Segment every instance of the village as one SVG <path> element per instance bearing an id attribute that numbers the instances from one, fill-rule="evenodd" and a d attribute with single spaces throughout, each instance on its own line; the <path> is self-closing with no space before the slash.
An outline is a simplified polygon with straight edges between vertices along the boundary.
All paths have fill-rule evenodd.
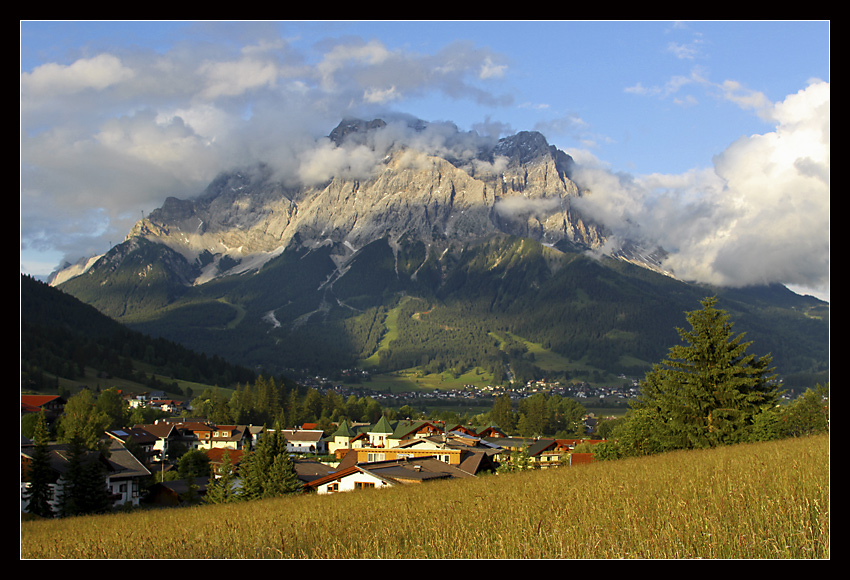
<path id="1" fill-rule="evenodd" d="M 621 375 L 618 378 L 619 384 L 605 385 L 595 385 L 582 381 L 566 383 L 544 379 L 538 380 L 530 380 L 523 384 L 498 385 L 486 384 L 481 385 L 467 384 L 460 388 L 426 389 L 392 392 L 368 388 L 361 383 L 355 388 L 348 388 L 323 376 L 309 376 L 301 378 L 300 383 L 323 393 L 331 387 L 343 396 L 354 393 L 360 396 L 369 396 L 381 402 L 393 405 L 413 404 L 417 401 L 424 402 L 431 400 L 492 400 L 504 394 L 514 399 L 520 399 L 540 392 L 582 400 L 585 406 L 599 405 L 609 407 L 625 406 L 639 394 L 639 380 Z M 366 382 L 371 378 L 368 371 L 358 370 L 343 371 L 343 376 L 350 378 L 356 374 L 358 380 Z"/>
<path id="2" fill-rule="evenodd" d="M 302 492 L 324 494 L 422 483 L 435 480 L 469 478 L 510 468 L 548 468 L 577 465 L 593 461 L 592 453 L 575 451 L 578 445 L 599 443 L 600 439 L 563 439 L 510 437 L 495 425 L 460 425 L 443 421 L 406 419 L 390 421 L 384 415 L 374 424 L 340 422 L 332 433 L 327 433 L 312 423 L 282 429 L 287 451 L 293 461 Z M 210 482 L 221 476 L 222 465 L 229 465 L 233 470 L 237 489 L 240 462 L 270 430 L 266 427 L 251 425 L 223 425 L 184 416 L 182 402 L 164 398 L 163 392 L 126 396 L 128 406 L 151 405 L 171 415 L 153 422 L 104 432 L 99 451 L 88 452 L 105 466 L 105 483 L 113 510 L 187 505 L 190 493 L 203 497 Z M 209 459 L 209 475 L 190 480 L 169 478 L 166 474 L 176 469 L 175 456 L 191 450 L 201 450 Z M 62 416 L 66 400 L 56 395 L 21 395 L 22 415 L 43 412 L 49 422 Z M 52 502 L 57 503 L 62 494 L 63 478 L 69 467 L 68 444 L 49 443 L 50 466 L 54 474 Z M 31 463 L 34 443 L 21 435 L 21 471 L 22 513 L 28 511 L 24 493 L 28 486 L 28 467 Z"/>

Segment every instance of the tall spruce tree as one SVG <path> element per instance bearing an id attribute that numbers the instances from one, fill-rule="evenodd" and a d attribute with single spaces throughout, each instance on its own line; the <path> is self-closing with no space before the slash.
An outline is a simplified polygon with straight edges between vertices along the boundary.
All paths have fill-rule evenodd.
<path id="1" fill-rule="evenodd" d="M 742 341 L 744 334 L 733 337 L 728 313 L 717 308 L 717 298 L 710 297 L 702 300 L 702 309 L 685 314 L 692 330 L 677 329 L 684 343 L 670 348 L 669 359 L 653 367 L 641 384 L 641 395 L 634 407 L 642 411 L 641 418 L 652 417 L 651 438 L 656 440 L 648 447 L 656 450 L 702 448 L 748 440 L 754 419 L 759 413 L 776 405 L 779 394 L 772 382 L 771 356 L 758 357 L 745 353 L 751 343 Z"/>

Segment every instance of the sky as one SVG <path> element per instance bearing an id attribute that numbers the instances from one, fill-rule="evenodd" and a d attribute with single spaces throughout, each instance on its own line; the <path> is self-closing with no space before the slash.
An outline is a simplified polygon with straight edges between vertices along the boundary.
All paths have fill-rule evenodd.
<path id="1" fill-rule="evenodd" d="M 324 139 L 344 117 L 414 116 L 440 127 L 453 124 L 464 134 L 499 137 L 534 129 L 577 161 L 574 182 L 590 192 L 575 203 L 581 212 L 611 228 L 613 240 L 634 239 L 669 251 L 667 266 L 683 279 L 732 286 L 775 282 L 829 300 L 829 21 L 20 21 L 21 271 L 38 277 L 48 274 L 64 262 L 102 253 L 123 240 L 133 224 L 172 196 L 184 199 L 198 194 L 220 171 L 258 160 L 275 160 L 282 175 L 305 182 L 319 163 L 324 170 L 353 162 Z"/>

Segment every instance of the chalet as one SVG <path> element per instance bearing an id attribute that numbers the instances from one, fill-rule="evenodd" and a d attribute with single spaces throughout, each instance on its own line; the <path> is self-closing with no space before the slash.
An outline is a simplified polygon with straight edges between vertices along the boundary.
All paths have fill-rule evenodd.
<path id="1" fill-rule="evenodd" d="M 527 447 L 529 458 L 533 461 L 537 467 L 552 467 L 560 465 L 563 452 L 554 439 L 541 439 L 537 440 Z"/>
<path id="2" fill-rule="evenodd" d="M 390 461 L 398 459 L 413 459 L 418 457 L 433 456 L 448 464 L 456 466 L 461 464 L 462 453 L 460 449 L 435 449 L 431 446 L 424 448 L 408 448 L 404 447 L 388 448 L 378 448 L 368 447 L 351 449 L 343 459 L 349 455 L 356 457 L 358 463 L 367 463 L 385 461 Z"/>
<path id="3" fill-rule="evenodd" d="M 561 458 L 565 452 L 564 448 L 554 439 L 515 437 L 500 437 L 496 438 L 489 438 L 485 440 L 496 446 L 499 450 L 494 459 L 501 463 L 511 462 L 513 454 L 522 453 L 527 454 L 529 461 L 533 463 L 535 467 L 552 467 L 560 465 Z"/>
<path id="4" fill-rule="evenodd" d="M 420 455 L 430 453 L 452 465 L 456 465 L 465 472 L 475 475 L 485 472 L 495 471 L 497 465 L 495 459 L 499 451 L 499 448 L 483 440 L 456 431 L 445 435 L 440 435 L 407 441 L 394 448 L 397 457 L 403 457 L 407 453 L 412 453 Z"/>

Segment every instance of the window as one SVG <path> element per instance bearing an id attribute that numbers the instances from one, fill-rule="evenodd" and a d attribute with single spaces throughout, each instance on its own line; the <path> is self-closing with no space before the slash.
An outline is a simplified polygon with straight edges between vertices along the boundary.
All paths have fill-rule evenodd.
<path id="1" fill-rule="evenodd" d="M 355 489 L 360 489 L 373 488 L 375 487 L 375 483 L 373 482 L 355 482 Z"/>

